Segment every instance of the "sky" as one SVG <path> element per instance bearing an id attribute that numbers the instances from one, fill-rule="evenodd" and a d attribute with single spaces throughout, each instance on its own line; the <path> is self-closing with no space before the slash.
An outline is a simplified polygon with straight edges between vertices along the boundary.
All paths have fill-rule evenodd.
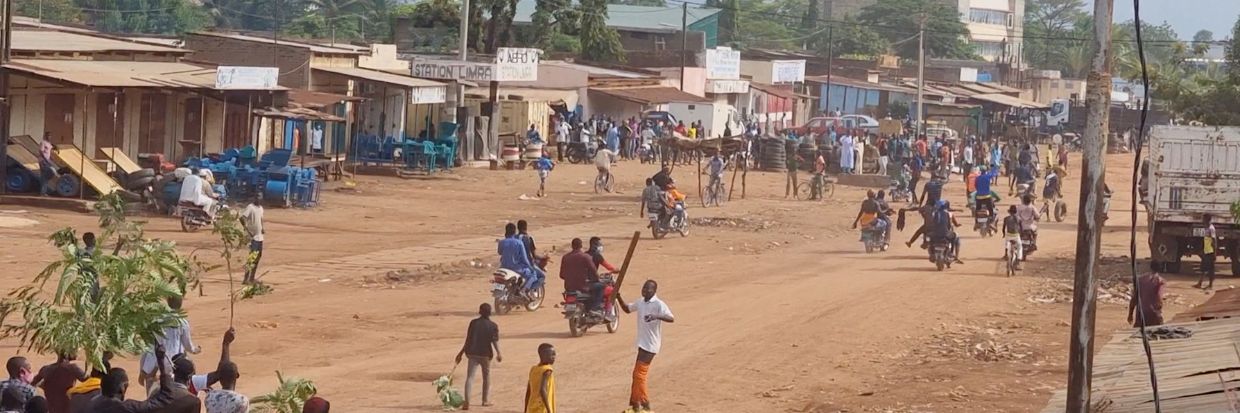
<path id="1" fill-rule="evenodd" d="M 1213 32 L 1216 40 L 1229 37 L 1232 27 L 1240 16 L 1240 0 L 1141 0 L 1142 20 L 1154 24 L 1169 23 L 1181 39 L 1190 40 L 1198 30 L 1205 29 Z M 1118 23 L 1133 19 L 1132 0 L 1114 0 L 1114 21 Z M 1093 1 L 1087 1 L 1087 6 L 1092 8 Z"/>

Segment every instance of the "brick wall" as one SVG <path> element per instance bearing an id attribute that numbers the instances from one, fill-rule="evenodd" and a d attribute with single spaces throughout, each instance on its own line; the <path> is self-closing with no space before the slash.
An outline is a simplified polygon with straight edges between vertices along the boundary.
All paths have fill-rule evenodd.
<path id="1" fill-rule="evenodd" d="M 275 61 L 280 70 L 279 86 L 308 89 L 309 81 L 311 51 L 306 48 L 284 44 L 276 46 L 270 43 L 263 43 L 246 40 L 190 33 L 186 37 L 185 48 L 195 52 L 190 56 L 192 60 L 204 61 L 222 65 L 271 67 L 273 63 L 273 53 L 276 54 Z"/>

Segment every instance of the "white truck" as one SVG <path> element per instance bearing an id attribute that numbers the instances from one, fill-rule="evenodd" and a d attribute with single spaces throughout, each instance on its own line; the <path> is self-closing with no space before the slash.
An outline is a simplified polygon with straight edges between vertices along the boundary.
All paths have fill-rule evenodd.
<path id="1" fill-rule="evenodd" d="M 673 102 L 667 104 L 667 111 L 677 120 L 682 121 L 687 125 L 693 122 L 701 122 L 708 134 L 707 138 L 716 138 L 722 136 L 726 128 L 730 129 L 735 136 L 744 132 L 739 115 L 732 105 L 725 103 L 691 103 Z"/>
<path id="2" fill-rule="evenodd" d="M 1181 269 L 1181 257 L 1201 254 L 1205 227 L 1203 220 L 1206 215 L 1211 215 L 1219 241 L 1217 257 L 1230 259 L 1232 274 L 1240 274 L 1240 229 L 1231 213 L 1231 204 L 1240 200 L 1240 127 L 1154 126 L 1150 132 L 1148 160 L 1142 165 L 1141 182 L 1142 202 L 1147 210 L 1152 270 L 1174 273 Z"/>

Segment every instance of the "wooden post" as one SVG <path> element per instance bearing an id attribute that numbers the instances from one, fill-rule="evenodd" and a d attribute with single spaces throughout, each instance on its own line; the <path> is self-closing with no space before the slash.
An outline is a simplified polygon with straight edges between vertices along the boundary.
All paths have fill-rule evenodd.
<path id="1" fill-rule="evenodd" d="M 1099 0 L 1094 2 L 1094 21 L 1095 37 L 1092 44 L 1093 58 L 1088 80 L 1087 100 L 1088 112 L 1085 131 L 1080 193 L 1079 217 L 1074 270 L 1075 274 L 1069 356 L 1066 413 L 1086 413 L 1090 411 L 1092 364 L 1093 359 L 1097 285 L 1096 274 L 1100 250 L 1103 192 L 1105 169 L 1103 156 L 1108 125 L 1110 90 L 1112 0 Z"/>
<path id="2" fill-rule="evenodd" d="M 748 169 L 748 159 L 745 159 L 742 163 L 742 167 L 744 168 L 741 179 L 742 194 L 741 198 L 745 200 L 746 194 L 746 187 L 747 189 L 746 181 Z M 752 156 L 751 153 L 747 152 L 746 157 Z"/>
<path id="3" fill-rule="evenodd" d="M 701 179 L 702 165 L 701 160 L 701 156 L 697 156 L 697 188 L 700 200 L 702 207 L 706 207 L 706 203 L 705 201 Z"/>
<path id="4" fill-rule="evenodd" d="M 735 185 L 736 180 L 740 166 L 736 164 L 735 158 L 740 158 L 739 154 L 733 154 L 733 162 L 734 166 L 733 175 L 730 183 L 728 187 L 728 201 L 732 201 L 732 194 L 734 193 Z"/>
<path id="5" fill-rule="evenodd" d="M 627 272 L 630 263 L 641 234 L 641 231 L 635 231 L 633 235 L 628 249 L 615 283 L 616 299 L 622 302 L 619 297 L 620 295 L 620 289 Z M 629 312 L 626 306 L 621 308 L 627 313 Z"/>

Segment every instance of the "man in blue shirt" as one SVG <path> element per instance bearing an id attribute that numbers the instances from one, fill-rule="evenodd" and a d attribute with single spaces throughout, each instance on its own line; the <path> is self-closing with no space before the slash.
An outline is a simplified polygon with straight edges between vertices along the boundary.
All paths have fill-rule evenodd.
<path id="1" fill-rule="evenodd" d="M 525 282 L 524 288 L 528 291 L 534 288 L 542 282 L 543 275 L 540 270 L 531 263 L 523 241 L 517 237 L 517 227 L 512 223 L 508 223 L 505 227 L 505 238 L 499 241 L 497 251 L 501 258 L 500 267 L 521 274 Z"/>
<path id="2" fill-rule="evenodd" d="M 536 124 L 531 124 L 527 133 L 527 141 L 532 144 L 542 144 L 543 141 L 539 132 L 536 128 Z"/>
<path id="3" fill-rule="evenodd" d="M 989 211 L 992 223 L 997 219 L 995 212 L 995 206 L 996 198 L 991 190 L 992 183 L 997 176 L 997 171 L 992 169 L 988 170 L 983 166 L 983 173 L 977 177 L 975 185 L 975 191 L 976 207 L 978 211 L 985 207 Z"/>
<path id="4" fill-rule="evenodd" d="M 1028 193 L 1033 193 L 1033 187 L 1036 181 L 1032 164 L 1027 163 L 1022 163 L 1017 166 L 1014 176 L 1016 185 L 1028 185 Z"/>
<path id="5" fill-rule="evenodd" d="M 953 228 L 961 226 L 955 219 L 950 210 L 950 203 L 947 201 L 940 201 L 936 210 L 931 216 L 932 228 L 930 234 L 932 242 L 937 241 L 945 240 L 949 242 L 951 246 L 955 263 L 964 263 L 960 260 L 961 244 L 960 240 L 956 235 Z"/>
<path id="6" fill-rule="evenodd" d="M 606 135 L 606 143 L 608 147 L 612 152 L 619 153 L 619 148 L 620 140 L 619 131 L 615 123 L 611 123 L 607 130 Z"/>

